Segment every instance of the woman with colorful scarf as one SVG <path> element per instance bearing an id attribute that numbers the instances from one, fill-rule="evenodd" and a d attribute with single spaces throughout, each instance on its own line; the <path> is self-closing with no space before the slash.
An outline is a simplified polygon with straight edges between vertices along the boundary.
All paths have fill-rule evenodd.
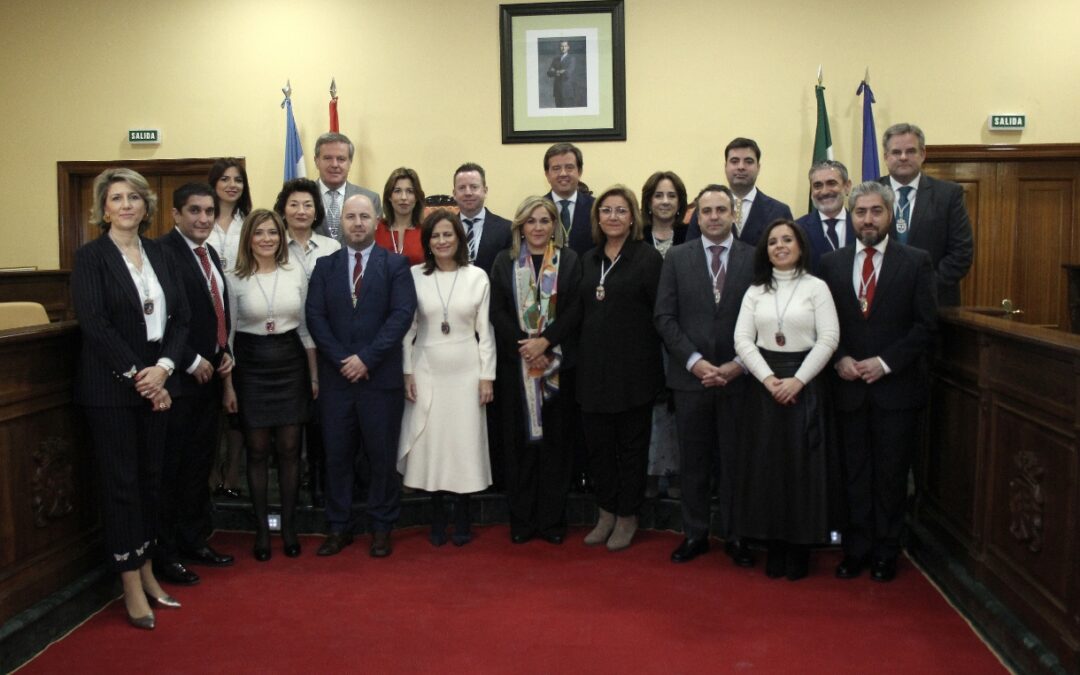
<path id="1" fill-rule="evenodd" d="M 497 384 L 506 453 L 506 486 L 510 509 L 511 535 L 513 543 L 524 543 L 537 536 L 552 544 L 561 544 L 566 534 L 565 508 L 572 464 L 572 442 L 566 435 L 574 394 L 574 372 L 577 337 L 581 315 L 579 293 L 580 267 L 576 253 L 566 246 L 556 207 L 546 197 L 532 196 L 519 206 L 512 224 L 511 249 L 498 254 L 491 273 L 492 291 L 490 317 L 495 331 L 498 354 Z"/>

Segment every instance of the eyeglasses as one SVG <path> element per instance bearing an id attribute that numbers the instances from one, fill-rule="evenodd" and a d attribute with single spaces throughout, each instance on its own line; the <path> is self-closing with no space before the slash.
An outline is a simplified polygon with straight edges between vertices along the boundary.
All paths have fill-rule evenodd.
<path id="1" fill-rule="evenodd" d="M 625 207 L 611 207 L 605 206 L 598 209 L 598 213 L 602 216 L 609 217 L 613 214 L 621 218 L 628 216 L 630 214 L 630 210 Z"/>

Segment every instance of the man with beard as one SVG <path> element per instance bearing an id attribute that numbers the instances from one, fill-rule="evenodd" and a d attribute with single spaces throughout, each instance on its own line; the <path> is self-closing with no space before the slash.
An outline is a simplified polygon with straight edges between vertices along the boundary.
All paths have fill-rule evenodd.
<path id="1" fill-rule="evenodd" d="M 877 182 L 865 182 L 853 189 L 849 203 L 853 226 L 860 243 L 825 255 L 821 260 L 821 275 L 833 294 L 840 325 L 840 343 L 834 355 L 835 399 L 843 460 L 849 520 L 843 532 L 844 558 L 836 570 L 837 578 L 854 578 L 869 564 L 872 580 L 886 582 L 895 578 L 907 492 L 907 480 L 917 440 L 921 413 L 929 398 L 929 381 L 926 357 L 934 341 L 937 310 L 934 273 L 929 253 L 900 243 L 890 237 L 894 208 L 893 190 Z"/>

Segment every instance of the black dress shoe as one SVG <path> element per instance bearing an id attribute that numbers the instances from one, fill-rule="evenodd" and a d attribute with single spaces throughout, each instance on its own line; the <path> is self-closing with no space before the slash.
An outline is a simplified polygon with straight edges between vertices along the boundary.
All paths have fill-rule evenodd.
<path id="1" fill-rule="evenodd" d="M 808 546 L 802 545 L 792 545 L 788 547 L 786 562 L 786 578 L 791 581 L 796 581 L 804 578 L 808 575 L 810 550 Z"/>
<path id="2" fill-rule="evenodd" d="M 207 544 L 205 544 L 197 548 L 183 551 L 181 556 L 190 563 L 218 567 L 231 566 L 234 562 L 234 556 L 218 552 Z"/>
<path id="3" fill-rule="evenodd" d="M 558 533 L 540 533 L 540 538 L 549 543 L 555 545 L 560 545 L 564 542 L 565 538 L 564 534 Z"/>
<path id="4" fill-rule="evenodd" d="M 709 543 L 707 537 L 702 537 L 695 539 L 685 538 L 679 546 L 671 555 L 671 561 L 677 563 L 682 563 L 690 561 L 709 550 Z"/>
<path id="5" fill-rule="evenodd" d="M 835 573 L 836 577 L 842 579 L 850 579 L 858 577 L 866 565 L 866 558 L 848 554 L 844 556 L 842 560 L 836 568 Z"/>
<path id="6" fill-rule="evenodd" d="M 347 546 L 353 543 L 353 535 L 349 533 L 331 533 L 320 546 L 317 552 L 317 556 L 329 556 L 338 554 Z"/>
<path id="7" fill-rule="evenodd" d="M 373 536 L 373 541 L 370 550 L 370 555 L 377 558 L 386 557 L 392 553 L 392 547 L 389 532 L 375 532 Z"/>
<path id="8" fill-rule="evenodd" d="M 740 539 L 735 541 L 729 541 L 725 543 L 725 553 L 730 556 L 734 563 L 740 567 L 754 567 L 756 560 L 753 552 L 745 542 Z"/>
<path id="9" fill-rule="evenodd" d="M 512 533 L 511 540 L 513 544 L 522 544 L 526 543 L 532 539 L 534 535 L 531 533 L 524 533 L 521 532 L 517 533 Z"/>
<path id="10" fill-rule="evenodd" d="M 292 558 L 300 557 L 301 553 L 301 546 L 298 542 L 291 544 L 285 544 L 283 549 L 285 556 Z"/>
<path id="11" fill-rule="evenodd" d="M 896 558 L 889 558 L 887 559 L 874 559 L 871 564 L 871 569 L 870 576 L 873 581 L 882 582 L 890 582 L 896 577 Z"/>
<path id="12" fill-rule="evenodd" d="M 239 489 L 226 487 L 222 484 L 219 483 L 214 492 L 214 496 L 222 498 L 233 499 L 241 499 L 243 496 Z"/>
<path id="13" fill-rule="evenodd" d="M 779 578 L 785 576 L 787 569 L 787 546 L 780 544 L 770 544 L 768 547 L 765 568 L 765 574 L 770 578 Z"/>
<path id="14" fill-rule="evenodd" d="M 200 580 L 199 576 L 195 573 L 189 570 L 181 562 L 172 562 L 153 567 L 155 576 L 158 580 L 173 584 L 190 586 L 198 584 Z"/>

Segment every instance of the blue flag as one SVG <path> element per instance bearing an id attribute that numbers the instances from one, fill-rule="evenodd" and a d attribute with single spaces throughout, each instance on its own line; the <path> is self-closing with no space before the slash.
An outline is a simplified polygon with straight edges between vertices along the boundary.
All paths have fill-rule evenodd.
<path id="1" fill-rule="evenodd" d="M 284 171 L 284 180 L 287 181 L 295 178 L 306 177 L 306 172 L 303 157 L 303 152 L 291 105 L 291 99 L 287 98 L 283 104 L 286 110 L 286 125 Z"/>
<path id="2" fill-rule="evenodd" d="M 877 148 L 877 140 L 874 120 L 872 110 L 872 104 L 876 102 L 869 85 L 865 80 L 860 83 L 856 95 L 864 95 L 863 112 L 862 172 L 862 181 L 869 181 L 876 180 L 880 175 L 880 169 Z"/>

